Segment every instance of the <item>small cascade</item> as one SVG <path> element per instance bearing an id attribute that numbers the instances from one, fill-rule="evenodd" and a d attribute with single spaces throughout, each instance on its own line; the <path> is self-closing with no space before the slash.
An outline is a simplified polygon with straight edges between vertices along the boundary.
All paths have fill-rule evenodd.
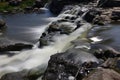
<path id="1" fill-rule="evenodd" d="M 27 69 L 31 69 L 36 67 L 41 66 L 41 69 L 46 68 L 51 55 L 65 51 L 67 46 L 70 45 L 71 41 L 75 40 L 76 39 L 81 36 L 82 36 L 83 33 L 91 28 L 92 26 L 91 24 L 84 22 L 80 27 L 76 29 L 71 33 L 69 35 L 63 34 L 52 37 L 54 38 L 54 42 L 51 42 L 53 43 L 49 45 L 42 48 L 39 48 L 37 47 L 38 43 L 32 48 L 34 49 L 29 50 L 25 50 L 20 52 L 20 53 L 16 55 L 11 57 L 6 56 L 2 56 L 5 57 L 0 60 L 0 77 L 5 74 L 7 73 L 21 71 Z M 73 16 L 77 15 L 73 13 L 71 14 L 72 13 L 66 14 L 67 13 L 62 13 L 62 14 L 57 17 L 59 18 L 55 18 L 57 19 L 53 21 L 55 21 L 61 19 L 63 19 L 67 14 L 67 16 L 69 15 L 73 15 Z M 63 22 L 65 23 L 61 25 L 67 25 L 71 27 L 75 28 L 77 27 L 75 23 L 77 22 L 71 23 L 73 22 Z M 81 19 L 79 20 L 83 20 L 79 17 L 77 17 L 76 20 Z M 50 26 L 48 25 L 47 27 L 46 25 L 44 30 Z M 77 10 L 80 10 L 78 9 L 74 8 Z M 42 30 L 41 32 L 43 32 Z M 72 24 L 74 25 L 71 25 Z"/>

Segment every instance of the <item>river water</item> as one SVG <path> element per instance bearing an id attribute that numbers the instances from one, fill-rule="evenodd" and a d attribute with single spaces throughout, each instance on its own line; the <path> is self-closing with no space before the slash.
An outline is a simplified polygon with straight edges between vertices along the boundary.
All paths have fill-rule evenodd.
<path id="1" fill-rule="evenodd" d="M 94 41 L 92 42 L 96 42 L 96 43 L 105 45 L 110 46 L 119 51 L 120 51 L 120 33 L 119 35 L 120 29 L 120 22 L 116 22 L 103 26 L 96 26 L 93 28 L 89 34 L 90 37 L 91 35 L 90 39 Z"/>
<path id="2" fill-rule="evenodd" d="M 53 43 L 50 45 L 40 49 L 41 48 L 33 47 L 33 49 L 29 50 L 20 51 L 18 54 L 10 57 L 6 55 L 1 55 L 0 58 L 0 76 L 4 75 L 6 73 L 20 71 L 26 69 L 31 69 L 39 66 L 42 70 L 46 68 L 51 55 L 56 54 L 56 53 L 65 51 L 66 48 L 70 45 L 71 41 L 75 40 L 76 39 L 80 36 L 86 31 L 90 29 L 92 26 L 91 24 L 87 23 L 86 23 L 79 28 L 71 33 L 72 34 L 66 35 L 64 34 L 55 36 L 54 39 L 54 43 Z M 49 17 L 45 15 L 45 18 L 43 15 L 35 14 L 23 14 L 24 19 L 22 18 L 21 20 L 22 15 L 18 18 L 14 16 L 20 16 L 16 14 L 16 15 L 9 16 L 5 18 L 4 16 L 4 19 L 9 22 L 7 24 L 13 27 L 10 29 L 10 26 L 5 33 L 6 33 L 5 36 L 8 36 L 6 37 L 22 40 L 29 41 L 33 39 L 36 39 L 37 36 L 38 40 L 40 36 L 45 30 L 49 25 L 48 23 L 49 22 L 53 20 L 54 21 L 59 20 L 61 16 L 62 17 L 65 15 L 60 15 L 59 18 L 55 18 L 51 17 L 47 18 Z M 69 25 L 74 28 L 77 26 L 75 25 L 71 25 L 70 21 L 69 23 L 67 22 L 66 24 L 65 22 L 64 25 Z M 23 24 L 20 24 L 20 21 L 23 21 Z M 15 18 L 15 22 L 11 20 Z M 35 17 L 33 16 L 37 16 L 37 21 Z M 36 24 L 32 23 L 34 20 Z M 40 15 L 42 16 L 38 18 L 39 15 L 40 16 Z M 31 34 L 27 32 L 32 32 Z M 48 25 L 45 25 L 47 22 Z M 27 21 L 25 21 L 24 20 L 25 20 L 29 20 Z M 63 25 L 64 24 L 62 23 L 61 25 Z M 16 23 L 15 24 L 11 24 L 14 23 Z M 30 40 L 27 39 L 30 38 Z M 14 18 L 9 18 L 12 17 Z M 43 16 L 43 20 L 42 18 Z M 16 24 L 16 26 L 14 25 Z M 22 25 L 22 29 L 21 27 Z M 8 31 L 10 30 L 10 32 Z M 36 43 L 35 45 L 37 45 Z M 27 16 L 29 17 L 26 17 Z M 28 25 L 25 25 L 26 24 Z M 40 26 L 41 25 L 43 26 Z M 33 33 L 35 34 L 32 34 Z M 22 34 L 24 35 L 21 35 Z M 26 36 L 28 37 L 25 37 Z"/>
<path id="3" fill-rule="evenodd" d="M 6 21 L 7 25 L 7 27 L 6 32 L 5 30 L 3 35 L 2 33 L 2 37 L 6 37 L 10 39 L 13 39 L 25 42 L 34 43 L 36 43 L 40 37 L 40 36 L 42 32 L 40 31 L 43 31 L 45 27 L 44 26 L 50 22 L 52 18 L 56 17 L 50 13 L 49 10 L 48 10 L 44 8 L 43 8 L 40 10 L 42 11 L 37 14 L 38 13 L 30 13 L 26 14 L 22 13 L 16 14 L 12 15 L 14 14 L 4 15 L 2 15 L 1 18 L 2 18 Z"/>
<path id="4" fill-rule="evenodd" d="M 86 23 L 69 35 L 64 35 L 55 36 L 55 40 L 54 44 L 52 44 L 43 48 L 39 49 L 41 48 L 34 47 L 33 49 L 29 50 L 20 51 L 19 54 L 10 57 L 6 55 L 1 55 L 0 58 L 0 77 L 6 73 L 20 71 L 26 69 L 31 69 L 39 66 L 42 68 L 40 69 L 46 68 L 51 55 L 56 54 L 54 53 L 62 52 L 69 46 L 71 42 L 81 36 L 86 31 L 87 31 L 92 28 L 92 25 L 88 23 Z M 1 36 L 2 37 L 6 37 L 10 39 L 13 39 L 28 42 L 36 44 L 41 35 L 49 25 L 49 22 L 57 20 L 59 18 L 56 18 L 52 15 L 50 14 L 48 10 L 45 9 L 44 8 L 40 14 L 33 13 L 31 14 L 21 14 L 23 13 L 12 15 L 5 15 L 1 17 L 7 22 L 8 27 Z M 91 40 L 93 40 L 98 39 L 98 43 L 99 42 L 111 39 L 111 38 L 113 39 L 111 43 L 104 43 L 107 45 L 118 44 L 116 45 L 120 44 L 119 41 L 120 38 L 118 32 L 120 31 L 119 27 L 120 29 L 119 25 L 113 24 L 115 25 L 110 25 L 102 27 L 98 26 L 93 28 L 93 32 L 89 32 L 91 33 L 89 34 L 95 33 L 97 34 L 90 36 Z M 77 27 L 74 25 L 69 24 L 70 25 L 73 27 Z M 69 23 L 65 23 L 65 24 L 69 25 L 67 24 Z M 61 16 L 62 18 L 62 15 Z"/>

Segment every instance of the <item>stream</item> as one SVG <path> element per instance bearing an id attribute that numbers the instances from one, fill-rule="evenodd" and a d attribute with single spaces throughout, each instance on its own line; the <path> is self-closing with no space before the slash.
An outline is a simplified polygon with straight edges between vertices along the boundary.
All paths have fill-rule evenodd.
<path id="1" fill-rule="evenodd" d="M 98 43 L 99 42 L 101 43 L 99 44 L 105 43 L 105 45 L 115 46 L 118 49 L 120 49 L 119 43 L 120 45 L 119 39 L 120 25 L 118 24 L 114 24 L 105 26 L 101 28 L 101 26 L 95 27 L 93 29 L 91 24 L 87 23 L 84 24 L 80 27 L 68 35 L 64 34 L 60 35 L 56 35 L 54 38 L 54 42 L 51 44 L 42 48 L 38 48 L 37 43 L 41 35 L 49 25 L 51 21 L 55 21 L 59 19 L 60 18 L 56 18 L 54 15 L 50 14 L 48 10 L 44 8 L 40 14 L 33 13 L 29 14 L 21 14 L 23 13 L 12 15 L 3 15 L 2 17 L 7 23 L 8 27 L 0 36 L 1 37 L 7 37 L 8 39 L 12 39 L 19 40 L 24 42 L 28 42 L 33 43 L 35 47 L 32 48 L 34 49 L 29 50 L 25 50 L 21 51 L 16 55 L 10 57 L 6 55 L 1 55 L 0 58 L 0 77 L 5 74 L 7 73 L 21 71 L 27 69 L 31 69 L 39 66 L 41 70 L 46 69 L 47 65 L 51 55 L 58 53 L 64 52 L 67 48 L 67 47 L 71 45 L 71 41 L 75 40 L 83 35 L 83 33 L 91 29 L 92 27 L 92 29 L 90 33 L 89 32 L 89 37 L 94 43 L 96 39 Z M 71 23 L 67 22 L 69 23 L 63 23 L 74 28 L 77 26 L 75 25 L 71 25 Z M 59 17 L 63 17 L 65 14 L 64 15 L 60 15 Z M 109 40 L 106 42 L 104 41 Z M 109 41 L 111 42 L 108 42 Z"/>

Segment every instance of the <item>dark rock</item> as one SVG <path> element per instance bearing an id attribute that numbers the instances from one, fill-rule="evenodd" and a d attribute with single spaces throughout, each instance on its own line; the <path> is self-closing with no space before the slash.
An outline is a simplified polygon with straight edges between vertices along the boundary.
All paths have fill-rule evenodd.
<path id="1" fill-rule="evenodd" d="M 101 66 L 101 67 L 106 68 L 113 69 L 118 72 L 120 73 L 120 57 L 118 58 L 108 58 Z"/>
<path id="2" fill-rule="evenodd" d="M 88 77 L 87 77 L 82 80 L 120 80 L 120 74 L 115 71 L 111 69 L 105 69 L 102 68 L 98 69 L 94 70 L 96 71 L 91 72 L 90 76 L 89 74 Z"/>
<path id="3" fill-rule="evenodd" d="M 120 7 L 120 1 L 118 0 L 99 0 L 98 3 L 98 5 L 96 6 L 103 7 Z"/>
<path id="4" fill-rule="evenodd" d="M 100 16 L 96 17 L 98 16 L 96 16 L 93 21 L 93 24 L 101 25 L 105 25 L 105 19 L 104 21 L 105 16 L 104 18 Z"/>
<path id="5" fill-rule="evenodd" d="M 94 19 L 96 16 L 101 14 L 101 12 L 96 10 L 92 10 L 94 9 L 90 10 L 87 12 L 86 13 L 83 17 L 83 19 L 87 21 L 88 22 L 92 23 Z"/>
<path id="6" fill-rule="evenodd" d="M 23 0 L 10 0 L 9 3 L 9 5 L 14 6 L 19 6 L 22 1 Z"/>
<path id="7" fill-rule="evenodd" d="M 20 73 L 22 72 L 16 72 L 14 73 L 9 73 L 3 76 L 0 80 L 30 80 L 28 79 L 27 79 L 25 75 L 27 74 L 24 72 Z"/>
<path id="8" fill-rule="evenodd" d="M 36 0 L 33 6 L 33 8 L 39 8 L 44 7 L 45 3 L 41 0 Z"/>
<path id="9" fill-rule="evenodd" d="M 0 80 L 35 80 L 41 76 L 42 74 L 39 70 L 35 71 L 34 69 L 34 72 L 31 68 L 31 70 L 24 70 L 19 72 L 15 72 L 6 74 L 3 76 L 2 76 Z"/>
<path id="10" fill-rule="evenodd" d="M 33 8 L 28 6 L 29 7 L 24 8 L 24 11 L 28 13 L 28 12 L 32 12 L 33 10 Z"/>
<path id="11" fill-rule="evenodd" d="M 91 45 L 91 52 L 92 50 L 94 54 L 97 58 L 107 60 L 105 59 L 111 58 L 120 57 L 120 52 L 117 51 L 113 48 L 108 46 L 97 44 L 99 45 L 95 44 L 97 45 Z"/>
<path id="12" fill-rule="evenodd" d="M 13 52 L 9 52 L 5 51 L 7 52 L 0 52 L 0 55 L 8 55 L 6 56 L 11 57 L 17 54 Z"/>
<path id="13" fill-rule="evenodd" d="M 0 47 L 0 51 L 19 51 L 23 49 L 30 49 L 34 46 L 33 45 L 21 43 L 17 43 L 13 45 L 3 46 Z"/>
<path id="14" fill-rule="evenodd" d="M 117 21 L 115 20 L 120 20 L 120 11 L 113 11 L 111 17 L 111 19 Z"/>
<path id="15" fill-rule="evenodd" d="M 51 58 L 48 64 L 48 67 L 43 77 L 43 80 L 69 80 L 70 77 L 71 79 L 71 77 L 76 79 L 77 80 L 81 80 L 84 76 L 88 74 L 91 69 L 92 68 L 93 68 L 97 67 L 98 63 L 97 59 L 91 54 L 80 50 L 81 49 L 71 49 L 63 53 L 59 53 L 52 56 L 51 57 Z"/>

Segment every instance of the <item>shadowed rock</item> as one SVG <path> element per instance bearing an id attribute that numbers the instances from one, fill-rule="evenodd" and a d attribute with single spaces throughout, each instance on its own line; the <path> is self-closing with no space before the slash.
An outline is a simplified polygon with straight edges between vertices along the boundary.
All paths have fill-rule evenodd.
<path id="1" fill-rule="evenodd" d="M 71 49 L 63 53 L 59 53 L 52 56 L 51 57 L 51 58 L 48 64 L 48 67 L 43 77 L 43 80 L 56 80 L 60 79 L 61 80 L 69 80 L 70 77 L 71 79 L 71 77 L 77 80 L 81 80 L 82 78 L 88 74 L 91 69 L 92 68 L 93 68 L 97 67 L 98 63 L 98 61 L 92 54 L 82 51 L 79 49 Z"/>

